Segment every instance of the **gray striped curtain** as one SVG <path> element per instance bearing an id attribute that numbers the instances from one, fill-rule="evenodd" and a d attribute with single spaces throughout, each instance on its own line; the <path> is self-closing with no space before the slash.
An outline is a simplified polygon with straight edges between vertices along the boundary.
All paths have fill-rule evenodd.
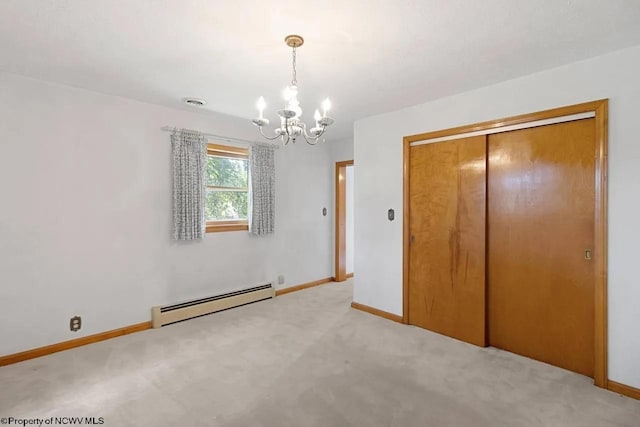
<path id="1" fill-rule="evenodd" d="M 249 160 L 250 166 L 251 194 L 250 225 L 250 232 L 255 235 L 264 235 L 274 233 L 275 217 L 275 171 L 274 148 L 263 145 L 254 144 L 250 148 Z"/>
<path id="2" fill-rule="evenodd" d="M 205 178 L 207 158 L 206 149 L 206 140 L 203 135 L 198 132 L 183 129 L 171 135 L 173 158 L 173 240 L 194 240 L 203 238 L 205 231 L 204 204 L 205 200 Z"/>

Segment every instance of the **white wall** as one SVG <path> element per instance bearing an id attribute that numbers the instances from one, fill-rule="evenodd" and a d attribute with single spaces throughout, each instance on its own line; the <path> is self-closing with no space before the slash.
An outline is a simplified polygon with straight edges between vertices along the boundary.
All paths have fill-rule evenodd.
<path id="1" fill-rule="evenodd" d="M 273 255 L 273 264 L 276 274 L 285 274 L 285 286 L 291 286 L 333 276 L 333 217 L 332 210 L 333 186 L 333 171 L 330 165 L 330 146 L 321 143 L 315 146 L 310 146 L 302 139 L 294 145 L 289 145 L 277 151 L 276 164 L 278 171 L 276 178 L 276 222 L 275 245 Z M 323 210 L 326 206 L 327 214 L 323 217 Z"/>
<path id="2" fill-rule="evenodd" d="M 220 293 L 267 281 L 277 282 L 277 275 L 285 274 L 286 286 L 332 276 L 331 218 L 321 216 L 322 206 L 331 204 L 332 186 L 329 146 L 298 144 L 277 151 L 276 232 L 274 236 L 255 238 L 244 232 L 209 233 L 201 242 L 171 242 L 170 237 L 171 215 L 171 171 L 169 135 L 159 128 L 172 125 L 254 140 L 256 131 L 249 121 L 219 114 L 175 110 L 0 72 L 0 356 L 150 320 L 150 306 Z M 76 334 L 68 330 L 69 317 L 82 315 L 84 328 Z"/>
<path id="3" fill-rule="evenodd" d="M 330 149 L 332 161 L 333 163 L 341 161 L 352 160 L 354 159 L 354 143 L 353 138 L 344 139 L 332 141 L 327 141 Z"/>
<path id="4" fill-rule="evenodd" d="M 605 98 L 610 98 L 609 123 L 609 271 L 608 282 L 609 336 L 609 379 L 640 388 L 640 277 L 637 272 L 637 247 L 640 240 L 640 144 L 638 138 L 638 115 L 640 111 L 640 46 L 603 56 L 397 111 L 357 121 L 354 127 L 355 175 L 356 237 L 354 301 L 397 314 L 402 314 L 402 220 L 390 222 L 386 219 L 386 209 L 395 208 L 397 218 L 402 218 L 402 136 L 410 135 Z"/>
<path id="5" fill-rule="evenodd" d="M 346 243 L 345 248 L 346 254 L 346 273 L 354 273 L 354 235 L 354 171 L 354 166 L 348 166 L 346 169 L 346 180 L 345 184 L 346 190 L 346 224 L 345 231 Z"/>

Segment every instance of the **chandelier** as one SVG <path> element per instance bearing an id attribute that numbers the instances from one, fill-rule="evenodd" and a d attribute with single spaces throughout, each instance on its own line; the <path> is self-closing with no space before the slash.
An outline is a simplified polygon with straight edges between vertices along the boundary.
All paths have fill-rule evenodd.
<path id="1" fill-rule="evenodd" d="M 296 69 L 296 49 L 304 44 L 304 39 L 298 35 L 290 35 L 285 38 L 285 43 L 292 48 L 292 76 L 291 85 L 284 90 L 285 108 L 277 111 L 280 118 L 280 127 L 274 130 L 274 136 L 268 136 L 264 134 L 263 127 L 269 125 L 269 120 L 265 118 L 263 114 L 266 106 L 264 98 L 261 96 L 256 105 L 259 112 L 259 117 L 252 120 L 252 123 L 257 126 L 262 136 L 269 140 L 281 139 L 283 145 L 287 145 L 291 140 L 294 144 L 296 139 L 302 136 L 308 144 L 315 145 L 319 142 L 319 138 L 324 134 L 327 127 L 334 123 L 333 119 L 327 116 L 327 112 L 331 109 L 331 104 L 328 97 L 322 103 L 323 114 L 321 115 L 317 108 L 314 115 L 315 122 L 315 126 L 307 132 L 306 124 L 301 121 L 302 111 L 297 97 L 298 93 Z"/>

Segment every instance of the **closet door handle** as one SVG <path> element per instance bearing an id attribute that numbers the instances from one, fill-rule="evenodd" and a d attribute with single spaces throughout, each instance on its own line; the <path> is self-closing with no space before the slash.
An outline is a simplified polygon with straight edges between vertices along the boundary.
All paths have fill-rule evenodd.
<path id="1" fill-rule="evenodd" d="M 591 260 L 592 258 L 592 250 L 590 249 L 586 249 L 584 253 L 584 256 L 585 260 Z"/>

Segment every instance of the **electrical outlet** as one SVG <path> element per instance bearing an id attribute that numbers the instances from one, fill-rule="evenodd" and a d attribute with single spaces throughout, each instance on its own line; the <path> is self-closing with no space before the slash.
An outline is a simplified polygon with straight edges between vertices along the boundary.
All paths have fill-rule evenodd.
<path id="1" fill-rule="evenodd" d="M 284 275 L 279 275 L 278 278 L 278 284 L 280 284 L 280 285 L 285 283 L 285 279 Z"/>
<path id="2" fill-rule="evenodd" d="M 79 316 L 75 316 L 70 319 L 70 330 L 74 332 L 76 332 L 81 329 L 81 323 L 82 325 L 81 317 Z"/>

